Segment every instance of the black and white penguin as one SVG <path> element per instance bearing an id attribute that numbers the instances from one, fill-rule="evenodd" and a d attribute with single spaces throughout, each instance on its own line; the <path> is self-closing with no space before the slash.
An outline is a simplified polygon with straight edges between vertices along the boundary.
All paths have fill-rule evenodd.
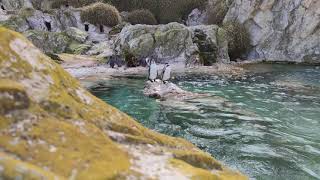
<path id="1" fill-rule="evenodd" d="M 149 69 L 148 78 L 151 82 L 155 82 L 156 79 L 158 74 L 157 71 L 157 65 L 155 61 L 156 60 L 150 59 L 146 60 L 148 61 Z"/>
<path id="2" fill-rule="evenodd" d="M 116 61 L 115 63 L 116 59 L 115 61 L 115 56 L 112 56 L 110 59 L 109 63 L 111 68 L 114 68 Z"/>
<path id="3" fill-rule="evenodd" d="M 162 71 L 162 78 L 161 78 L 163 83 L 165 84 L 169 79 L 170 81 L 171 75 L 171 68 L 169 64 L 167 62 L 164 66 L 163 70 Z"/>

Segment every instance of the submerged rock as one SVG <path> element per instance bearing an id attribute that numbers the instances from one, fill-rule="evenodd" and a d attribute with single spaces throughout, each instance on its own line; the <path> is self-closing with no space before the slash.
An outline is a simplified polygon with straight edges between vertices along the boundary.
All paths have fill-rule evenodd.
<path id="1" fill-rule="evenodd" d="M 200 150 L 190 143 L 182 139 L 166 136 L 146 129 L 130 117 L 92 95 L 81 87 L 79 83 L 60 67 L 44 55 L 21 35 L 0 27 L 0 80 L 0 146 L 1 150 L 0 157 L 0 176 L 6 179 L 14 179 L 18 178 L 33 179 L 122 179 L 126 177 L 152 179 L 172 178 L 177 179 L 247 179 L 244 176 L 223 166 L 213 158 Z"/>
<path id="2" fill-rule="evenodd" d="M 147 81 L 144 89 L 144 93 L 146 96 L 153 97 L 153 98 L 165 100 L 166 99 L 182 100 L 191 99 L 199 97 L 204 97 L 208 95 L 204 94 L 201 94 L 189 92 L 182 89 L 173 83 L 169 82 L 165 83 L 165 84 L 161 81 L 160 80 L 156 80 L 156 82 Z"/>

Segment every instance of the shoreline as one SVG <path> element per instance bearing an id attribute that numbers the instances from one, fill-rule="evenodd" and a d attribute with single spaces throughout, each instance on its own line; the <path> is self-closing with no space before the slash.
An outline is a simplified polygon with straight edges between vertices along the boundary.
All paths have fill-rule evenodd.
<path id="1" fill-rule="evenodd" d="M 74 77 L 80 80 L 91 79 L 95 77 L 97 78 L 99 77 L 103 79 L 108 78 L 116 77 L 139 76 L 147 76 L 148 72 L 148 67 L 135 67 L 125 68 L 127 67 L 112 68 L 107 65 L 92 64 L 79 66 L 78 67 L 72 66 L 66 66 L 62 64 L 62 67 Z M 233 76 L 237 76 L 242 75 L 248 71 L 238 65 L 228 64 L 215 64 L 212 66 L 199 66 L 187 67 L 175 66 L 173 63 L 171 66 L 172 70 L 172 74 L 200 73 L 207 74 L 218 75 Z M 162 71 L 163 65 L 158 65 L 158 72 Z"/>
<path id="2" fill-rule="evenodd" d="M 124 66 L 116 68 L 112 68 L 106 64 L 102 64 L 97 58 L 90 56 L 80 55 L 60 54 L 59 57 L 64 61 L 61 65 L 64 69 L 74 77 L 80 81 L 86 87 L 90 87 L 97 83 L 98 81 L 131 76 L 136 76 L 141 77 L 145 76 L 147 78 L 148 71 L 148 67 L 132 67 L 128 68 Z M 247 67 L 254 65 L 260 65 L 264 64 L 268 65 L 277 64 L 300 65 L 317 66 L 316 64 L 312 64 L 284 62 L 283 61 L 279 62 L 274 61 L 272 62 L 267 61 L 260 59 L 262 60 L 247 60 L 239 62 L 232 62 L 229 64 L 216 63 L 211 66 L 199 66 L 201 65 L 186 67 L 180 65 L 182 64 L 171 64 L 173 78 L 176 74 L 182 74 L 197 73 L 214 75 L 230 77 L 242 77 L 252 71 Z M 158 65 L 158 72 L 161 72 L 163 65 Z"/>

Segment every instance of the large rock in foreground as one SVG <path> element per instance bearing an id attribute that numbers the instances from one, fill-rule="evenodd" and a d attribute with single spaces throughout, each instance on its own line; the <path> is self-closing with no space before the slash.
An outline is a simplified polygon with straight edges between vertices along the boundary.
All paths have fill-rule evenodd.
<path id="1" fill-rule="evenodd" d="M 21 35 L 3 28 L 0 29 L 0 94 L 0 177 L 7 179 L 121 179 L 127 177 L 153 179 L 187 179 L 191 178 L 202 179 L 246 179 L 240 174 L 228 169 L 207 154 L 201 151 L 193 145 L 185 140 L 166 136 L 146 129 L 130 117 L 98 99 L 82 88 L 76 80 L 36 48 Z"/>

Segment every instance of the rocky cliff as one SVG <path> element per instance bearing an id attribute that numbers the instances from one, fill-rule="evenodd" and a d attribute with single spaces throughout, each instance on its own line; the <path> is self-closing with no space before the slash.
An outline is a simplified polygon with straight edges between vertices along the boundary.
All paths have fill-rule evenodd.
<path id="1" fill-rule="evenodd" d="M 116 179 L 130 178 L 165 179 L 171 178 L 176 179 L 202 178 L 207 179 L 246 179 L 241 174 L 230 170 L 222 165 L 213 158 L 198 149 L 190 143 L 182 139 L 169 137 L 144 128 L 130 117 L 98 99 L 81 87 L 78 82 L 50 59 L 44 55 L 21 35 L 17 33 L 4 28 L 0 28 L 0 93 L 0 177 L 7 179 Z"/>
<path id="2" fill-rule="evenodd" d="M 251 59 L 261 59 L 271 61 L 288 61 L 314 63 L 320 63 L 320 2 L 316 0 L 211 0 L 213 1 L 226 1 L 227 7 L 224 22 L 236 20 L 243 24 L 249 30 L 251 37 L 251 49 L 246 58 Z M 108 33 L 110 28 L 104 27 L 106 33 L 101 33 L 98 28 L 91 24 L 85 22 L 81 22 L 79 8 L 73 8 L 63 7 L 54 10 L 50 9 L 50 0 L 38 1 L 40 0 L 2 0 L 0 3 L 0 24 L 20 32 L 32 31 L 35 36 L 28 36 L 36 45 L 47 42 L 48 38 L 57 36 L 61 37 L 66 35 L 67 28 L 73 27 L 85 32 L 87 24 L 88 34 L 85 42 L 80 42 L 71 38 L 71 41 L 65 42 L 65 38 L 61 38 L 52 45 L 48 44 L 43 50 L 53 49 L 55 53 L 59 53 L 63 50 L 67 50 L 71 53 L 83 54 L 87 53 L 93 45 L 92 43 L 102 42 L 97 48 L 110 46 L 106 49 L 111 49 Z M 161 61 L 165 61 L 170 58 L 177 62 L 187 59 L 186 63 L 195 62 L 200 59 L 214 59 L 213 62 L 229 62 L 227 55 L 228 48 L 220 46 L 225 42 L 220 43 L 213 38 L 208 36 L 207 32 L 210 27 L 202 25 L 208 20 L 206 11 L 196 9 L 189 15 L 189 19 L 185 22 L 189 26 L 198 26 L 197 31 L 192 27 L 186 28 L 182 24 L 166 25 L 162 25 L 158 28 L 152 28 L 140 25 L 127 27 L 120 35 L 121 45 L 126 44 L 125 49 L 131 51 L 132 54 L 143 53 L 138 56 L 144 56 L 147 54 L 156 54 Z M 139 33 L 134 35 L 133 39 L 127 37 L 131 33 L 128 31 L 137 31 L 139 29 L 146 33 Z M 101 57 L 109 56 L 111 54 L 109 50 L 102 53 Z M 45 33 L 40 31 L 48 31 L 48 22 L 50 25 L 50 33 Z M 60 44 L 63 48 L 57 49 L 56 44 Z M 216 31 L 213 25 L 210 31 Z M 167 37 L 167 35 L 173 39 L 162 39 Z M 177 36 L 171 36 L 174 33 L 178 33 Z M 123 42 L 124 37 L 129 42 Z M 94 47 L 91 51 L 98 51 Z M 186 29 L 193 31 L 190 34 Z M 122 30 L 119 28 L 116 34 Z M 161 36 L 153 36 L 158 35 L 160 31 Z M 152 37 L 158 37 L 161 39 L 156 39 Z M 63 33 L 59 35 L 53 33 Z M 181 42 L 176 40 L 181 39 Z"/>
<path id="3" fill-rule="evenodd" d="M 249 56 L 250 59 L 262 59 L 278 61 L 314 62 L 320 63 L 320 0 L 233 0 L 224 21 L 237 20 L 244 24 L 249 29 L 252 39 L 251 44 L 253 48 Z"/>

